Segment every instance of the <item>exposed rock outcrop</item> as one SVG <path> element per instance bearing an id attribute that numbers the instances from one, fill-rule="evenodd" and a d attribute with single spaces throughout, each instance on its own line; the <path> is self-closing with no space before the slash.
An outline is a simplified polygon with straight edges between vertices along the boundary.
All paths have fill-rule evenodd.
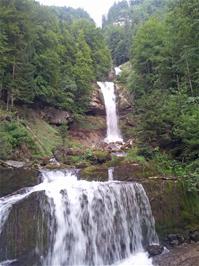
<path id="1" fill-rule="evenodd" d="M 91 98 L 90 104 L 88 109 L 87 114 L 92 115 L 105 115 L 105 108 L 103 100 L 103 97 L 101 93 L 100 89 L 97 85 L 96 83 L 94 86 L 94 88 Z"/>
<path id="2" fill-rule="evenodd" d="M 191 241 L 198 242 L 199 242 L 199 230 L 193 230 L 195 231 L 191 231 L 189 236 Z"/>
<path id="3" fill-rule="evenodd" d="M 130 139 L 125 142 L 121 142 L 117 141 L 119 142 L 108 143 L 102 142 L 98 143 L 98 145 L 96 147 L 106 151 L 113 152 L 119 152 L 126 151 L 131 148 L 132 148 L 133 144 L 133 140 L 131 139 Z"/>
<path id="4" fill-rule="evenodd" d="M 68 124 L 72 122 L 73 120 L 73 118 L 69 112 L 63 110 L 57 109 L 53 107 L 45 107 L 44 109 L 40 111 L 41 117 L 46 120 L 49 124 L 59 126 L 63 124 Z"/>
<path id="5" fill-rule="evenodd" d="M 147 247 L 146 249 L 149 254 L 150 257 L 153 257 L 159 255 L 163 252 L 164 248 L 162 245 L 156 245 L 155 244 L 151 245 L 147 246 Z"/>
<path id="6" fill-rule="evenodd" d="M 118 84 L 114 85 L 116 86 L 116 90 L 118 99 L 118 109 L 120 114 L 124 114 L 128 112 L 130 109 L 131 111 L 132 105 L 132 99 L 131 99 L 132 97 L 129 92 L 128 92 L 126 88 L 123 87 Z"/>

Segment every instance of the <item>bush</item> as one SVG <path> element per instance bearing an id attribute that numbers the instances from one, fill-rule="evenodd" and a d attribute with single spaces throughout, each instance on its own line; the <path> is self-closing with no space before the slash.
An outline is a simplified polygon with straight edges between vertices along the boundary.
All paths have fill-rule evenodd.
<path id="1" fill-rule="evenodd" d="M 143 164 L 146 162 L 145 158 L 142 156 L 138 154 L 138 149 L 136 147 L 132 148 L 132 149 L 128 151 L 126 159 L 129 161 L 137 162 Z"/>
<path id="2" fill-rule="evenodd" d="M 109 152 L 103 151 L 97 150 L 99 151 L 93 151 L 93 155 L 91 159 L 90 157 L 90 160 L 96 162 L 94 163 L 99 163 L 101 164 L 111 160 L 111 154 L 110 156 Z"/>
<path id="3" fill-rule="evenodd" d="M 34 147 L 34 143 L 30 136 L 29 135 L 26 129 L 20 122 L 13 121 L 11 122 L 1 122 L 0 125 L 0 158 L 3 159 L 8 159 L 12 152 L 23 144 L 25 144 L 31 149 L 35 148 Z"/>
<path id="4" fill-rule="evenodd" d="M 12 152 L 12 146 L 9 141 L 9 137 L 3 132 L 0 132 L 0 159 L 4 159 L 2 160 L 8 159 L 10 155 Z"/>

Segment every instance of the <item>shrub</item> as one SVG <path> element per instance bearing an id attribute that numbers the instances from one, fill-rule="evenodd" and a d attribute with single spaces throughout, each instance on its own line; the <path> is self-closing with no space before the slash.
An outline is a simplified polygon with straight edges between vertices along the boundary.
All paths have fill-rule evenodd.
<path id="1" fill-rule="evenodd" d="M 34 149 L 35 146 L 33 141 L 29 135 L 25 127 L 19 122 L 13 121 L 11 122 L 1 122 L 0 125 L 0 158 L 2 159 L 6 159 L 10 156 L 12 152 L 23 144 L 26 144 L 30 149 Z"/>

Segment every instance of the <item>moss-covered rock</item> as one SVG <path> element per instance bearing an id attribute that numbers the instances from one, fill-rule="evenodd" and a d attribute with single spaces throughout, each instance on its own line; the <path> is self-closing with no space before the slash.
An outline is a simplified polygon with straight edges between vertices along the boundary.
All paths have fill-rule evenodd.
<path id="1" fill-rule="evenodd" d="M 89 181 L 107 181 L 108 179 L 108 168 L 105 166 L 92 166 L 94 165 L 87 167 L 81 170 L 79 174 L 81 179 L 83 179 Z"/>
<path id="2" fill-rule="evenodd" d="M 93 162 L 97 163 L 101 164 L 111 160 L 111 156 L 109 152 L 100 150 L 97 150 L 93 152 L 93 157 L 92 155 L 91 161 L 95 161 Z"/>

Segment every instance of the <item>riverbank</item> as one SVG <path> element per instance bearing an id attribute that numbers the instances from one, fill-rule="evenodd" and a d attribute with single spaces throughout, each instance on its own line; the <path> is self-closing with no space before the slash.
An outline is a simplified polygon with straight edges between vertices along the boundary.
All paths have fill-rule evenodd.
<path id="1" fill-rule="evenodd" d="M 153 262 L 154 266 L 198 266 L 199 264 L 199 243 L 192 243 L 190 244 L 184 244 L 174 248 L 169 251 L 168 253 L 154 257 Z"/>

